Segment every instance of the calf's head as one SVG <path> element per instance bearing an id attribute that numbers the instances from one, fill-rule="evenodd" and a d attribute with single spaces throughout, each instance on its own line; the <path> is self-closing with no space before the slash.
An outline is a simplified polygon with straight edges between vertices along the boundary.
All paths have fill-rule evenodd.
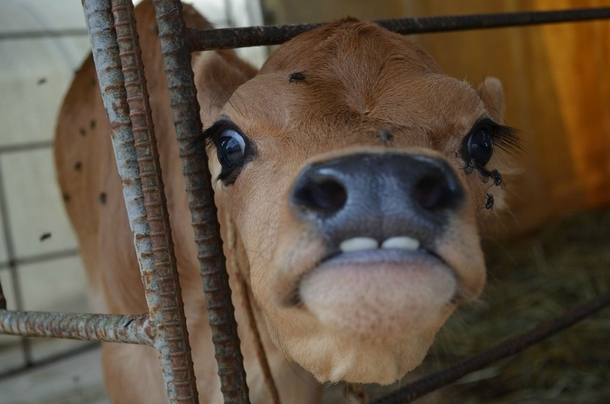
<path id="1" fill-rule="evenodd" d="M 501 161 L 494 146 L 511 144 L 511 131 L 499 123 L 503 92 L 497 79 L 487 79 L 476 92 L 467 83 L 445 76 L 433 59 L 408 39 L 389 32 L 373 24 L 348 19 L 305 33 L 278 49 L 253 79 L 217 55 L 203 56 L 195 68 L 215 190 L 218 201 L 234 223 L 249 261 L 249 283 L 275 343 L 285 354 L 323 381 L 392 383 L 421 362 L 437 331 L 459 303 L 478 297 L 485 282 L 485 269 L 477 227 L 489 211 L 492 194 L 496 209 L 502 204 L 501 178 L 496 174 Z M 211 66 L 217 63 L 224 73 L 219 78 Z"/>

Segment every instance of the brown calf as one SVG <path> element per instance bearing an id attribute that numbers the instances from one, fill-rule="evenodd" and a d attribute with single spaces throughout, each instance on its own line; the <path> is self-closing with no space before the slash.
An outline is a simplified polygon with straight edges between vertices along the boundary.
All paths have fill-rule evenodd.
<path id="1" fill-rule="evenodd" d="M 389 384 L 420 364 L 437 331 L 459 303 L 477 298 L 485 282 L 485 267 L 477 230 L 492 208 L 502 207 L 501 171 L 503 158 L 495 146 L 511 146 L 513 133 L 501 124 L 502 88 L 496 79 L 486 79 L 477 92 L 464 82 L 445 76 L 433 59 L 408 39 L 371 24 L 348 18 L 301 35 L 278 49 L 258 72 L 228 51 L 195 54 L 193 64 L 205 133 L 200 147 L 207 147 L 232 284 L 237 270 L 244 276 L 253 300 L 255 315 L 282 400 L 287 403 L 319 402 L 318 381 Z M 77 233 L 88 275 L 94 310 L 109 313 L 141 313 L 147 310 L 101 99 L 91 57 L 78 72 L 62 108 L 57 129 L 56 156 L 58 175 L 68 211 Z M 200 398 L 202 402 L 222 402 L 177 147 L 152 6 L 146 1 L 136 11 L 164 177 Z M 164 403 L 164 384 L 153 348 L 106 343 L 103 348 L 103 363 L 109 394 L 115 403 Z M 241 301 L 235 305 L 253 403 L 268 402 Z M 208 24 L 189 7 L 185 12 L 188 26 L 202 28 Z"/>

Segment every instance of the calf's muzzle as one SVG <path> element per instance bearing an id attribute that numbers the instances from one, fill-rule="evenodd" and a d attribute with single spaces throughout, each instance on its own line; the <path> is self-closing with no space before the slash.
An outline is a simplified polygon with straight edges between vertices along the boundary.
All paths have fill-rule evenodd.
<path id="1" fill-rule="evenodd" d="M 407 235 L 421 240 L 425 243 L 431 243 L 444 229 L 452 215 L 459 211 L 465 200 L 465 192 L 454 171 L 444 159 L 415 154 L 396 152 L 378 153 L 356 153 L 310 164 L 303 169 L 297 178 L 290 195 L 291 207 L 299 220 L 310 222 L 315 226 L 315 230 L 333 244 L 352 237 L 368 237 L 376 239 L 380 242 L 389 238 Z"/>

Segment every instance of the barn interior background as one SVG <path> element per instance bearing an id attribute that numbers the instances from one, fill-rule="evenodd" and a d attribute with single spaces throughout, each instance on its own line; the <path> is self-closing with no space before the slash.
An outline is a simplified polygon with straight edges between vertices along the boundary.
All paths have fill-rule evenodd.
<path id="1" fill-rule="evenodd" d="M 482 302 L 455 319 L 445 330 L 425 367 L 450 363 L 556 314 L 610 287 L 610 210 L 610 114 L 610 21 L 416 36 L 448 74 L 477 84 L 487 76 L 498 76 L 505 86 L 506 123 L 521 130 L 524 151 L 520 158 L 525 171 L 506 185 L 511 193 L 511 214 L 499 219 L 494 232 L 505 235 L 527 234 L 510 244 L 488 240 L 490 283 Z M 79 0 L 4 0 L 0 5 L 0 157 L 0 276 L 10 308 L 55 311 L 88 311 L 84 274 L 56 184 L 52 156 L 52 142 L 56 113 L 72 76 L 90 49 Z M 606 341 L 610 327 L 610 314 L 606 312 L 519 357 L 471 376 L 447 394 L 468 395 L 484 387 L 491 397 L 478 397 L 474 402 L 536 402 L 542 397 L 559 402 L 601 402 L 610 392 L 602 383 L 610 378 L 610 350 Z M 463 0 L 454 3 L 441 0 L 310 0 L 305 7 L 297 0 L 212 0 L 195 4 L 217 26 L 276 24 L 327 21 L 347 15 L 370 19 L 416 16 L 502 12 L 600 6 L 610 6 L 609 0 Z M 77 365 L 96 361 L 96 353 L 81 342 L 62 340 L 27 340 L 1 336 L 0 341 L 0 404 L 32 403 L 105 402 L 99 367 Z M 25 372 L 15 370 L 77 349 L 86 353 Z M 248 50 L 252 62 L 259 65 L 266 55 L 265 50 Z M 48 35 L 61 31 L 70 35 Z"/>

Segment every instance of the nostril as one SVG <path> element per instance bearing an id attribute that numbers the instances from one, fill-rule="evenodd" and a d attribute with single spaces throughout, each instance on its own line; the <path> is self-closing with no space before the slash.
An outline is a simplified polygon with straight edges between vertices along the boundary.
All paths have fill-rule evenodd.
<path id="1" fill-rule="evenodd" d="M 453 207 L 459 198 L 458 193 L 451 187 L 442 171 L 438 170 L 433 172 L 429 173 L 419 180 L 415 185 L 413 193 L 413 197 L 415 202 L 426 210 L 430 210 Z"/>
<path id="2" fill-rule="evenodd" d="M 337 212 L 343 208 L 347 200 L 347 192 L 343 184 L 335 178 L 326 176 L 315 176 L 304 179 L 295 189 L 293 195 L 293 202 L 300 207 L 310 211 L 323 214 L 332 214 Z"/>

